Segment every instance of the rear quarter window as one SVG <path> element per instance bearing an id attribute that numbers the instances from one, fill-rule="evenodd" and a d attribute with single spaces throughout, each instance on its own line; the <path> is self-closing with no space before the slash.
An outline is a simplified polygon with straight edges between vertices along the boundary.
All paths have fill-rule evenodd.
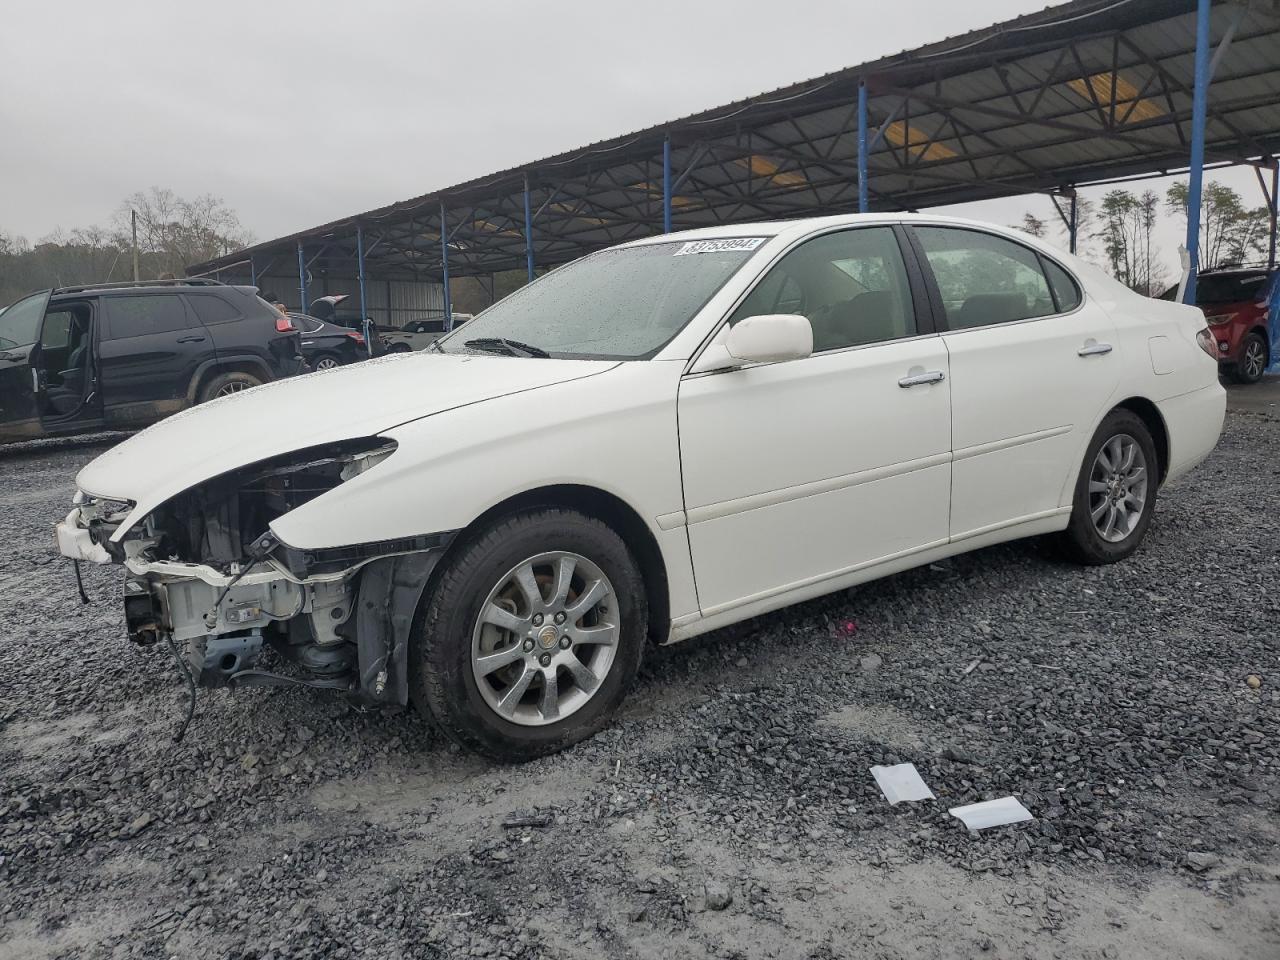
<path id="1" fill-rule="evenodd" d="M 1082 301 L 1082 295 L 1078 284 L 1067 271 L 1049 259 L 1042 259 L 1043 265 L 1059 311 L 1064 313 L 1075 309 Z"/>
<path id="2" fill-rule="evenodd" d="M 242 317 L 241 311 L 215 294 L 190 294 L 187 299 L 202 324 L 214 324 L 231 321 Z"/>

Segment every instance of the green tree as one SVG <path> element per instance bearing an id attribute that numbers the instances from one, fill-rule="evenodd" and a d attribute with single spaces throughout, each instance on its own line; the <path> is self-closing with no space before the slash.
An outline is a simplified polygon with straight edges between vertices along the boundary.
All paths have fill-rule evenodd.
<path id="1" fill-rule="evenodd" d="M 1024 213 L 1021 224 L 1013 225 L 1010 228 L 1020 230 L 1032 236 L 1039 238 L 1044 238 L 1047 233 L 1047 226 L 1044 220 L 1037 217 L 1029 211 Z"/>
<path id="2" fill-rule="evenodd" d="M 1265 206 L 1248 209 L 1237 191 L 1220 183 L 1210 181 L 1203 184 L 1199 241 L 1199 260 L 1201 270 L 1244 262 L 1264 255 L 1269 228 L 1269 214 Z M 1165 205 L 1169 212 L 1182 215 L 1184 226 L 1188 217 L 1189 185 L 1178 181 L 1166 190 Z"/>
<path id="3" fill-rule="evenodd" d="M 1168 284 L 1153 237 L 1159 216 L 1160 198 L 1150 189 L 1139 196 L 1123 188 L 1107 192 L 1099 204 L 1092 236 L 1102 241 L 1107 266 L 1114 277 L 1134 290 L 1147 295 L 1156 295 Z"/>

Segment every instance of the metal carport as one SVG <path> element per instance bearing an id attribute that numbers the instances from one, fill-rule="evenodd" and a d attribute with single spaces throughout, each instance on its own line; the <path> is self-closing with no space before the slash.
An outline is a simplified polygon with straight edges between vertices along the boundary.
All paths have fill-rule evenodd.
<path id="1" fill-rule="evenodd" d="M 1255 166 L 1272 212 L 1272 252 L 1274 262 L 1280 115 L 1280 0 L 1075 0 L 1009 21 L 292 234 L 190 267 L 187 273 L 255 280 L 289 264 L 305 303 L 308 275 L 343 276 L 359 287 L 366 314 L 374 281 L 442 284 L 442 312 L 449 315 L 448 278 L 554 267 L 596 249 L 650 234 L 699 226 L 862 210 L 904 210 L 1030 193 L 1052 194 L 1074 240 L 1076 187 L 1189 170 L 1192 202 L 1186 241 L 1195 269 L 1202 169 L 1244 163 Z"/>

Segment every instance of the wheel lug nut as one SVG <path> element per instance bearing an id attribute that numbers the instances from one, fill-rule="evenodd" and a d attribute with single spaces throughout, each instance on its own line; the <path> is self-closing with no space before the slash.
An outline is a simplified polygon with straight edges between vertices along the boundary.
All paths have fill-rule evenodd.
<path id="1" fill-rule="evenodd" d="M 562 649 L 568 649 L 571 643 L 570 638 L 566 635 L 560 638 L 559 644 Z"/>
<path id="2" fill-rule="evenodd" d="M 532 620 L 533 626 L 541 626 L 543 622 L 543 616 L 541 613 L 533 614 Z"/>
<path id="3" fill-rule="evenodd" d="M 550 666 L 551 661 L 551 655 L 548 653 L 543 653 L 539 659 L 540 664 L 544 667 Z"/>
<path id="4" fill-rule="evenodd" d="M 526 639 L 523 643 L 523 649 L 525 653 L 531 652 L 534 648 L 534 641 L 530 639 Z"/>
<path id="5" fill-rule="evenodd" d="M 554 622 L 558 625 L 564 623 L 566 619 L 566 614 L 562 611 L 555 614 L 554 618 Z"/>

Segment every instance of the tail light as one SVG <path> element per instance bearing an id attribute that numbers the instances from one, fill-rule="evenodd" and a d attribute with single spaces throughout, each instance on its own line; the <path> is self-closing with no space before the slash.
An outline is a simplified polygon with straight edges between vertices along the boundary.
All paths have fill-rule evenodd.
<path id="1" fill-rule="evenodd" d="M 1212 358 L 1218 359 L 1218 354 L 1215 341 L 1215 337 L 1210 329 L 1206 327 L 1197 332 L 1196 336 L 1196 340 L 1201 349 Z"/>
<path id="2" fill-rule="evenodd" d="M 296 328 L 293 324 L 292 320 L 288 316 L 278 315 L 275 321 L 275 327 L 277 332 L 284 333 L 296 332 Z"/>
<path id="3" fill-rule="evenodd" d="M 349 331 L 346 335 L 352 339 L 355 343 L 363 345 L 365 342 L 365 338 L 362 333 L 355 331 Z"/>

